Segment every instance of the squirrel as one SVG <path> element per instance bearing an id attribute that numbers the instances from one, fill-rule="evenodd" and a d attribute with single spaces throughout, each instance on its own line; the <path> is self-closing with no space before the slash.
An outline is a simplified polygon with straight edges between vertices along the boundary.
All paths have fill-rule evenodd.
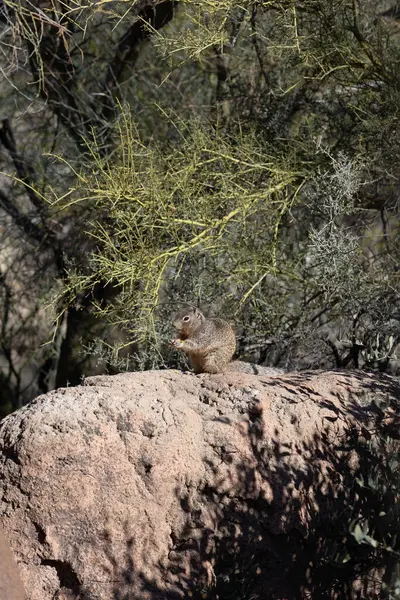
<path id="1" fill-rule="evenodd" d="M 219 318 L 206 318 L 198 308 L 189 307 L 177 313 L 172 324 L 179 332 L 179 337 L 171 341 L 171 345 L 175 348 L 184 351 L 188 357 L 195 373 L 218 373 L 224 370 L 234 355 L 236 348 L 236 338 L 234 330 L 228 322 Z"/>

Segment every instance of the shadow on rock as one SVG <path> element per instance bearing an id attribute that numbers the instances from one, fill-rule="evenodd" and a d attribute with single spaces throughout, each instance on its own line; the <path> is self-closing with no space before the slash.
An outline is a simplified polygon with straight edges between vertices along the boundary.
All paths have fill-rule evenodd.
<path id="1" fill-rule="evenodd" d="M 357 372 L 299 373 L 271 376 L 236 373 L 203 377 L 169 371 L 94 378 L 80 388 L 62 390 L 43 397 L 3 421 L 0 430 L 0 490 L 2 524 L 20 567 L 29 600 L 240 600 L 367 599 L 390 598 L 400 553 L 399 448 L 399 383 L 393 378 Z"/>
<path id="2" fill-rule="evenodd" d="M 237 462 L 234 452 L 222 451 L 220 465 L 208 464 L 212 476 L 202 490 L 195 507 L 190 498 L 180 497 L 181 506 L 187 513 L 187 526 L 178 539 L 173 539 L 168 564 L 159 566 L 168 585 L 161 591 L 151 578 L 137 573 L 130 558 L 133 539 L 127 541 L 125 568 L 114 565 L 127 588 L 125 594 L 120 584 L 115 587 L 115 600 L 131 600 L 129 590 L 133 577 L 141 579 L 141 589 L 155 599 L 191 597 L 197 600 L 265 600 L 390 598 L 389 589 L 395 575 L 400 543 L 396 541 L 396 528 L 398 534 L 400 472 L 395 458 L 400 445 L 384 431 L 387 409 L 393 409 L 393 403 L 377 402 L 367 393 L 361 410 L 359 396 L 354 402 L 347 400 L 336 413 L 338 418 L 356 417 L 358 422 L 337 438 L 330 422 L 307 443 L 290 444 L 281 442 L 278 429 L 269 440 L 264 431 L 263 414 L 256 410 L 251 414 L 250 425 L 246 433 L 251 449 L 251 458 Z M 221 464 L 229 465 L 236 475 L 221 479 Z M 387 390 L 384 385 L 379 391 L 373 383 L 370 394 Z M 299 385 L 306 385 L 304 376 L 300 376 Z M 394 552 L 386 550 L 388 544 Z"/>

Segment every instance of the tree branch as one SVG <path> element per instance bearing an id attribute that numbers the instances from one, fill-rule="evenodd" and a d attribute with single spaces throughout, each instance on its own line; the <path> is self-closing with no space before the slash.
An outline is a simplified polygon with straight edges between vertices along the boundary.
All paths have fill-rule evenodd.
<path id="1" fill-rule="evenodd" d="M 137 19 L 122 36 L 113 59 L 109 65 L 104 80 L 103 89 L 108 95 L 109 100 L 103 110 L 103 118 L 108 119 L 113 110 L 112 97 L 118 93 L 119 86 L 123 79 L 123 75 L 125 70 L 128 65 L 132 68 L 135 64 L 139 54 L 138 49 L 140 43 L 149 38 L 154 30 L 160 29 L 173 19 L 174 10 L 177 0 L 166 0 L 154 6 L 147 6 L 137 14 Z"/>
<path id="2" fill-rule="evenodd" d="M 1 123 L 0 134 L 0 141 L 9 153 L 17 171 L 18 178 L 22 181 L 27 184 L 26 191 L 30 200 L 35 207 L 37 209 L 42 220 L 47 216 L 47 207 L 43 201 L 34 190 L 32 185 L 35 181 L 35 175 L 34 170 L 30 164 L 26 160 L 17 150 L 16 143 L 10 123 L 9 119 L 3 119 Z"/>

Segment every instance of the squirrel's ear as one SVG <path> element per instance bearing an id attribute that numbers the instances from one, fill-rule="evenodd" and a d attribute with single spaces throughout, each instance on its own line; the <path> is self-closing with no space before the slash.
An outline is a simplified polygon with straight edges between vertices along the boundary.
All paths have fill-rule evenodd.
<path id="1" fill-rule="evenodd" d="M 202 318 L 202 314 L 200 310 L 196 307 L 194 310 L 195 316 L 198 318 Z"/>

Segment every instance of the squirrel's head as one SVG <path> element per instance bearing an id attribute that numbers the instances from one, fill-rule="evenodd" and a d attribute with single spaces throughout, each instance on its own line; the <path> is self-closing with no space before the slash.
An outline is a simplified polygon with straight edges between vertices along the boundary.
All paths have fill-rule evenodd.
<path id="1" fill-rule="evenodd" d="M 187 307 L 176 314 L 174 319 L 173 324 L 176 329 L 180 331 L 180 333 L 187 336 L 198 329 L 205 320 L 203 313 L 196 307 Z"/>

